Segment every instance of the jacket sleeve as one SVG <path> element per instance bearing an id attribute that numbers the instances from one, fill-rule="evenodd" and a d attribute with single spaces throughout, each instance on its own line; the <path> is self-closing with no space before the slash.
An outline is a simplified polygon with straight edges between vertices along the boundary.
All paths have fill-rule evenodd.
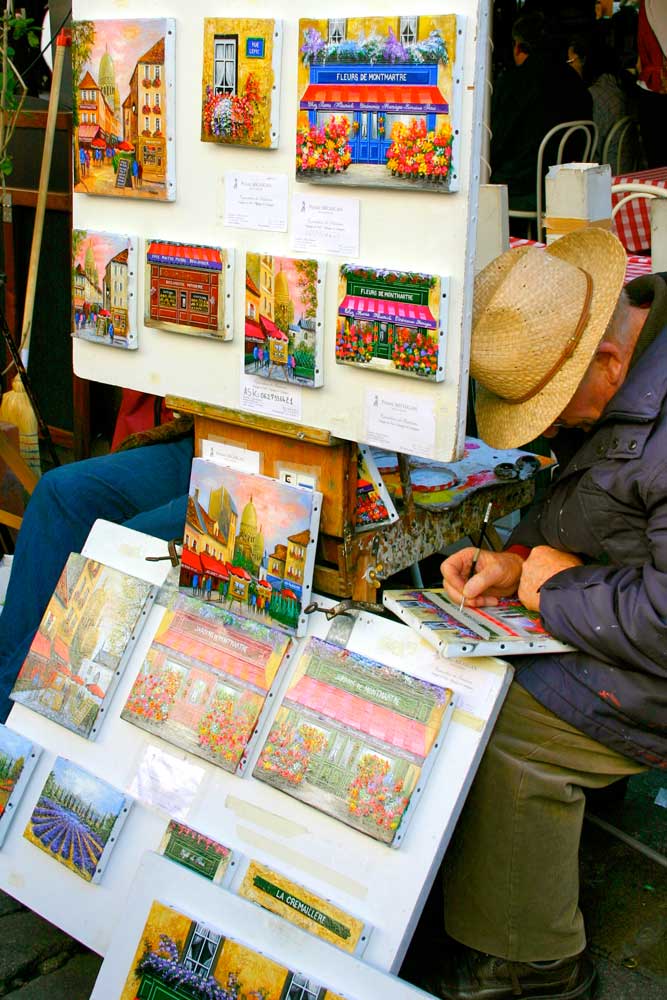
<path id="1" fill-rule="evenodd" d="M 667 677 L 667 472 L 664 468 L 657 471 L 644 496 L 648 516 L 646 530 L 651 556 L 651 561 L 635 566 L 603 566 L 594 564 L 567 569 L 551 577 L 542 587 L 540 593 L 540 611 L 545 627 L 560 639 L 585 652 L 621 667 L 626 667 L 663 677 Z"/>

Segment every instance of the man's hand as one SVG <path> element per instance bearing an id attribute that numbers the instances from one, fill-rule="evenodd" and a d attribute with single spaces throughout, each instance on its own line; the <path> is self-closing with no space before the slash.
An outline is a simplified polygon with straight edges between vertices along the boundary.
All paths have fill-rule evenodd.
<path id="1" fill-rule="evenodd" d="M 451 600 L 459 604 L 464 594 L 467 606 L 478 607 L 497 605 L 497 598 L 515 595 L 521 578 L 524 560 L 516 553 L 481 550 L 477 562 L 475 575 L 468 579 L 476 548 L 469 547 L 456 552 L 441 564 L 444 586 Z"/>
<path id="2" fill-rule="evenodd" d="M 582 561 L 578 556 L 560 551 L 548 546 L 537 546 L 531 550 L 530 554 L 523 564 L 518 592 L 519 599 L 528 609 L 540 611 L 540 600 L 539 589 L 550 578 L 563 570 L 577 566 L 582 565 Z"/>

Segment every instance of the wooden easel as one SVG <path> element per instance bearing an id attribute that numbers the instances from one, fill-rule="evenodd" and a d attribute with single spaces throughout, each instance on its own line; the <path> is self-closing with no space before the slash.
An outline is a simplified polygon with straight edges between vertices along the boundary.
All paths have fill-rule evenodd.
<path id="1" fill-rule="evenodd" d="M 357 467 L 357 443 L 337 438 L 327 431 L 168 395 L 165 404 L 176 413 L 194 415 L 195 455 L 201 455 L 201 442 L 210 439 L 260 453 L 260 473 L 276 478 L 285 470 L 312 476 L 323 496 L 313 588 L 317 591 L 335 596 L 367 601 L 377 600 L 380 581 L 467 536 L 478 536 L 487 503 L 493 499 L 495 517 L 500 518 L 531 502 L 534 490 L 533 481 L 514 481 L 474 493 L 455 508 L 439 512 L 431 512 L 415 506 L 412 496 L 406 459 L 399 455 L 404 499 L 401 517 L 395 524 L 358 534 L 354 531 L 356 504 Z"/>

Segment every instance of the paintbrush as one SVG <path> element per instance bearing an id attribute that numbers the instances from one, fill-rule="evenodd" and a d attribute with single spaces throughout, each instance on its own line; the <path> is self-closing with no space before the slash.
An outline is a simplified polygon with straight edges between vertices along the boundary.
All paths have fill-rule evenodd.
<path id="1" fill-rule="evenodd" d="M 476 572 L 477 562 L 486 536 L 486 532 L 490 521 L 490 516 L 493 503 L 492 501 L 488 503 L 482 524 L 478 545 L 474 553 L 468 577 L 468 582 Z M 465 597 L 462 592 L 462 596 L 459 607 L 459 611 L 462 611 L 465 603 Z"/>

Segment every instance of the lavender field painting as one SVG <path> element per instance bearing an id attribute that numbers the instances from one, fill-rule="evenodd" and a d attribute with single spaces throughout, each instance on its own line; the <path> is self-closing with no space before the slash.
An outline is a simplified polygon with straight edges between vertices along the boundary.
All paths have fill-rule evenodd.
<path id="1" fill-rule="evenodd" d="M 102 872 L 102 857 L 114 842 L 119 826 L 128 813 L 131 802 L 123 793 L 65 758 L 57 757 L 24 833 L 28 840 L 86 881 L 97 881 Z"/>

